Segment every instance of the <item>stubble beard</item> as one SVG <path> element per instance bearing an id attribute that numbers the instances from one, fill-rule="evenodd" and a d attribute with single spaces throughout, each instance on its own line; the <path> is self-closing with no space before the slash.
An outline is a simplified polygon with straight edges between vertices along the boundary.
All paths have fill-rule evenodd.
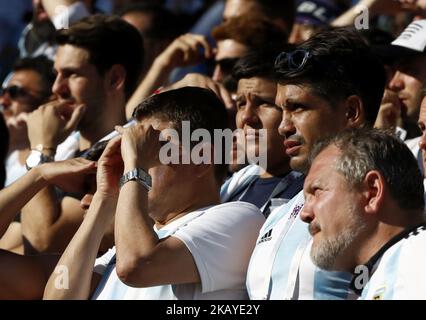
<path id="1" fill-rule="evenodd" d="M 332 271 L 330 270 L 343 271 L 336 269 L 336 260 L 344 255 L 345 251 L 354 243 L 360 234 L 366 227 L 365 223 L 351 208 L 350 218 L 344 230 L 343 230 L 333 238 L 324 239 L 314 247 L 312 247 L 311 254 L 311 258 L 315 265 L 324 270 Z"/>

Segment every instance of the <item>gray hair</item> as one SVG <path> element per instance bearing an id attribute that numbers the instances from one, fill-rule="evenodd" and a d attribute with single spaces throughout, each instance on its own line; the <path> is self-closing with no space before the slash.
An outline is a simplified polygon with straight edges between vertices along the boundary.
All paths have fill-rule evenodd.
<path id="1" fill-rule="evenodd" d="M 317 142 L 310 153 L 309 162 L 309 168 L 315 157 L 328 146 L 333 145 L 339 149 L 341 154 L 339 158 L 336 162 L 336 170 L 341 173 L 352 187 L 357 187 L 362 182 L 369 171 L 376 170 L 382 174 L 386 183 L 389 188 L 391 195 L 401 208 L 406 209 L 424 209 L 424 194 L 423 177 L 421 173 L 416 160 L 411 152 L 405 144 L 398 138 L 389 132 L 376 129 L 360 128 L 354 129 L 346 130 L 332 137 Z"/>

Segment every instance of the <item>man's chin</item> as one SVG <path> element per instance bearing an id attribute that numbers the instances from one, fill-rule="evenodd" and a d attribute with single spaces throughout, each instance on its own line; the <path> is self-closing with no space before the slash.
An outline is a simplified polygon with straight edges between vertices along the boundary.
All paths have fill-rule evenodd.
<path id="1" fill-rule="evenodd" d="M 300 155 L 294 156 L 293 155 L 290 159 L 290 165 L 291 169 L 296 171 L 301 172 L 306 174 L 308 165 L 307 157 L 299 154 Z"/>

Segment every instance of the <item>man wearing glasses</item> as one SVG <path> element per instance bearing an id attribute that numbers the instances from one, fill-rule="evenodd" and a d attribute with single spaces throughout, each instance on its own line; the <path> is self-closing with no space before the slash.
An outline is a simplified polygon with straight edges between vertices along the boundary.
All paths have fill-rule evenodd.
<path id="1" fill-rule="evenodd" d="M 43 55 L 35 58 L 24 58 L 17 61 L 13 68 L 13 72 L 8 82 L 1 87 L 0 101 L 3 111 L 3 116 L 6 121 L 10 135 L 9 155 L 7 163 L 7 178 L 6 185 L 10 184 L 17 178 L 26 172 L 25 165 L 25 161 L 30 151 L 27 133 L 26 120 L 27 114 L 35 110 L 38 106 L 47 102 L 52 94 L 51 90 L 55 77 L 53 70 L 53 63 Z"/>
<path id="2" fill-rule="evenodd" d="M 275 67 L 279 75 L 276 104 L 282 108 L 282 121 L 278 130 L 284 138 L 283 147 L 290 158 L 290 166 L 294 170 L 306 173 L 309 152 L 316 141 L 320 138 L 333 135 L 347 128 L 366 126 L 372 126 L 377 115 L 385 84 L 385 73 L 383 67 L 356 32 L 348 29 L 337 29 L 318 33 L 293 51 L 280 54 L 276 61 Z M 349 288 L 351 274 L 347 273 L 327 272 L 314 266 L 309 255 L 312 238 L 299 216 L 305 201 L 302 191 L 291 200 L 272 211 L 260 232 L 249 266 L 247 280 L 250 299 L 351 299 Z"/>

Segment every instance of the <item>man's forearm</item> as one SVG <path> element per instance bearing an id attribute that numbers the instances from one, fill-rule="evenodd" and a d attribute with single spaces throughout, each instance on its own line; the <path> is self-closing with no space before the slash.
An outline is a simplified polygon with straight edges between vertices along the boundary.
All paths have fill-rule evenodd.
<path id="1" fill-rule="evenodd" d="M 60 202 L 53 186 L 49 186 L 44 188 L 33 197 L 23 208 L 21 212 L 21 219 L 23 235 L 29 243 L 36 251 L 41 252 L 45 251 L 49 246 L 49 237 L 52 226 L 57 221 L 60 216 L 61 212 Z"/>
<path id="2" fill-rule="evenodd" d="M 0 236 L 2 236 L 15 216 L 28 201 L 48 183 L 42 178 L 41 171 L 36 168 L 19 179 L 14 183 L 1 191 L 0 196 L 0 210 L 1 214 L 0 225 Z"/>
<path id="3" fill-rule="evenodd" d="M 57 275 L 53 272 L 49 279 L 44 294 L 44 299 L 89 299 L 91 291 L 93 270 L 99 247 L 105 231 L 111 220 L 116 207 L 117 201 L 111 198 L 106 199 L 102 198 L 95 194 L 91 205 L 83 222 L 64 252 L 57 265 L 57 270 L 65 270 L 68 274 L 69 284 L 68 288 L 57 287 Z"/>
<path id="4" fill-rule="evenodd" d="M 120 192 L 115 219 L 115 240 L 117 259 L 117 268 L 118 272 L 124 274 L 132 271 L 131 269 L 137 265 L 139 261 L 150 255 L 160 240 L 153 229 L 152 219 L 147 215 L 147 190 L 138 183 L 134 181 L 130 181 L 123 186 Z"/>

